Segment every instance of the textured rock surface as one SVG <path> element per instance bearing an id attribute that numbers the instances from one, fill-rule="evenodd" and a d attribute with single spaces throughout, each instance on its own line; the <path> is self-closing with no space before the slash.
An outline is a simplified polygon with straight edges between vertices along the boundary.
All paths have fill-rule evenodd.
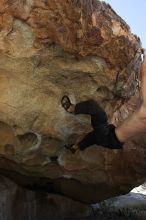
<path id="1" fill-rule="evenodd" d="M 109 150 L 101 147 L 93 146 L 91 148 L 73 155 L 64 148 L 65 144 L 75 142 L 80 139 L 91 129 L 89 118 L 81 116 L 76 117 L 65 112 L 60 105 L 60 101 L 63 95 L 67 94 L 74 103 L 91 98 L 95 99 L 106 111 L 110 119 L 114 120 L 117 124 L 122 122 L 125 118 L 135 110 L 139 103 L 139 93 L 137 89 L 137 82 L 133 69 L 129 72 L 127 66 L 131 61 L 131 67 L 137 49 L 140 45 L 139 39 L 131 33 L 126 23 L 112 10 L 110 6 L 102 2 L 92 0 L 72 0 L 26 1 L 0 0 L 0 122 L 0 173 L 11 178 L 20 184 L 28 188 L 43 189 L 50 192 L 60 193 L 77 200 L 89 203 L 97 202 L 115 195 L 126 193 L 135 186 L 145 181 L 146 175 L 146 159 L 145 155 L 146 137 L 143 135 L 125 144 L 124 150 Z M 139 74 L 140 60 L 135 71 Z"/>

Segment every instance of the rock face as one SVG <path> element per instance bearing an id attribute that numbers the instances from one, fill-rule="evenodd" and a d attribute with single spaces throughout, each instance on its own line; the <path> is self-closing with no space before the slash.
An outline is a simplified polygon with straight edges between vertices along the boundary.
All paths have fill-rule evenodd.
<path id="1" fill-rule="evenodd" d="M 89 203 L 94 203 L 113 196 L 126 193 L 135 186 L 144 182 L 146 177 L 146 154 L 145 150 L 146 142 L 146 136 L 142 135 L 126 143 L 123 150 L 111 150 L 98 146 L 93 146 L 74 155 L 64 148 L 65 144 L 74 143 L 81 139 L 91 129 L 89 117 L 69 115 L 61 106 L 60 101 L 63 95 L 68 95 L 73 103 L 89 99 L 95 99 L 107 112 L 109 121 L 113 120 L 116 124 L 120 123 L 136 109 L 140 101 L 137 83 L 141 59 L 134 66 L 136 50 L 140 47 L 140 40 L 131 33 L 127 25 L 112 9 L 108 4 L 95 0 L 66 0 L 62 1 L 56 0 L 33 1 L 1 0 L 0 5 L 0 129 L 0 173 L 12 179 L 19 184 L 27 188 L 44 190 L 50 192 L 62 194 L 73 199 Z M 131 67 L 129 72 L 129 64 L 130 62 Z"/>

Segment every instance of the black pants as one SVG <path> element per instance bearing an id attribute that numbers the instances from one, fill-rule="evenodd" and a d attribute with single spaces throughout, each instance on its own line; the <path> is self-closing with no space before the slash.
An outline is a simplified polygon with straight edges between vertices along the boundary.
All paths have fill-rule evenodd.
<path id="1" fill-rule="evenodd" d="M 75 105 L 75 114 L 89 114 L 91 117 L 91 124 L 94 130 L 89 133 L 78 143 L 80 150 L 83 150 L 88 147 L 94 144 L 101 145 L 108 148 L 114 149 L 118 149 L 122 148 L 123 143 L 119 142 L 115 134 L 115 126 L 113 125 L 108 123 L 108 119 L 106 114 L 104 110 L 93 100 L 89 100 L 87 101 L 81 102 Z"/>

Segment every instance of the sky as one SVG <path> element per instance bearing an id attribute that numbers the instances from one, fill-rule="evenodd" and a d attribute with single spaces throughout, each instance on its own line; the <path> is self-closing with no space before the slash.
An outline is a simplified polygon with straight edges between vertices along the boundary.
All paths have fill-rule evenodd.
<path id="1" fill-rule="evenodd" d="M 119 16 L 123 18 L 130 27 L 132 32 L 138 36 L 139 36 L 142 42 L 142 47 L 146 48 L 146 0 L 103 0 L 108 3 L 109 3 Z"/>

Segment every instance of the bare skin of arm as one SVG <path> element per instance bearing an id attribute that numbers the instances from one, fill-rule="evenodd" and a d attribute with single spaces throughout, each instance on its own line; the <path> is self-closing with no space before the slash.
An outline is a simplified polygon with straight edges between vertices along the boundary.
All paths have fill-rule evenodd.
<path id="1" fill-rule="evenodd" d="M 116 135 L 118 139 L 122 142 L 125 142 L 130 139 L 139 134 L 146 132 L 146 50 L 143 50 L 144 55 L 144 59 L 141 68 L 141 72 L 142 82 L 141 89 L 142 99 L 142 103 L 139 109 L 135 112 L 126 120 L 118 127 L 115 130 Z"/>

